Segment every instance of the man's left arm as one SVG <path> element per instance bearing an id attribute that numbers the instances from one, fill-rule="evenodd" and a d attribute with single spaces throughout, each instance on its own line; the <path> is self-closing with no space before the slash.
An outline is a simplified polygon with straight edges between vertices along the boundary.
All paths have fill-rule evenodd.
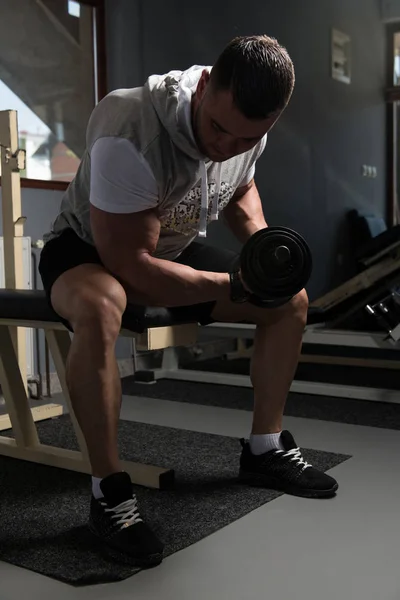
<path id="1" fill-rule="evenodd" d="M 252 179 L 249 183 L 238 188 L 226 207 L 223 211 L 223 216 L 226 223 L 236 237 L 241 243 L 245 243 L 256 231 L 267 227 L 263 212 L 262 204 L 254 179 Z"/>

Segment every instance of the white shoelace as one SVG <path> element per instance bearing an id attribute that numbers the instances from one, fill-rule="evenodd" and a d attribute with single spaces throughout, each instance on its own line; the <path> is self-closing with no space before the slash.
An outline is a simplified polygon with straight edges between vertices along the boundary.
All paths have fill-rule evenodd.
<path id="1" fill-rule="evenodd" d="M 299 466 L 303 465 L 302 471 L 303 471 L 307 468 L 312 466 L 312 465 L 306 462 L 303 457 L 302 457 L 300 448 L 295 448 L 289 451 L 277 450 L 276 453 L 284 455 L 286 457 L 290 457 L 290 461 L 297 462 L 295 463 Z"/>
<path id="2" fill-rule="evenodd" d="M 105 508 L 105 512 L 114 513 L 110 518 L 119 520 L 115 524 L 122 526 L 119 528 L 128 527 L 137 523 L 142 522 L 142 518 L 140 516 L 136 498 L 134 497 L 112 508 Z M 103 506 L 107 506 L 105 502 L 101 502 Z"/>

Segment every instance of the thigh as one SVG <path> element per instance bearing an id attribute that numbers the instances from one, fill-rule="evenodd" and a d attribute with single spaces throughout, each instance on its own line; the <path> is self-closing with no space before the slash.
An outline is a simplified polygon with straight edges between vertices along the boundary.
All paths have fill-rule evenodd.
<path id="1" fill-rule="evenodd" d="M 299 320 L 304 320 L 304 326 L 306 325 L 308 304 L 308 299 L 306 291 L 302 290 L 288 302 L 280 307 L 271 309 L 258 307 L 248 302 L 238 304 L 230 301 L 219 301 L 214 304 L 211 314 L 211 317 L 214 322 L 244 323 L 269 326 L 277 323 L 289 317 L 299 317 Z"/>
<path id="2" fill-rule="evenodd" d="M 97 310 L 123 312 L 126 305 L 126 296 L 122 287 L 115 278 L 106 271 L 95 248 L 83 241 L 71 230 L 67 230 L 58 237 L 48 242 L 42 250 L 39 265 L 39 270 L 47 297 L 50 305 L 69 329 L 73 329 L 72 325 L 79 315 L 86 307 L 93 312 Z"/>
<path id="3" fill-rule="evenodd" d="M 197 270 L 215 272 L 229 272 L 238 265 L 239 258 L 239 254 L 228 249 L 220 248 L 206 244 L 197 242 L 193 242 L 178 258 L 175 262 L 189 266 Z"/>
<path id="4" fill-rule="evenodd" d="M 237 266 L 239 257 L 237 253 L 227 249 L 215 247 L 210 245 L 197 242 L 193 242 L 180 256 L 175 262 L 189 266 L 197 270 L 213 272 L 229 272 Z M 212 302 L 200 303 L 188 306 L 172 308 L 172 312 L 178 312 L 180 317 L 190 320 L 196 321 L 202 325 L 210 324 L 216 320 L 213 315 L 217 303 L 213 300 Z"/>
<path id="5" fill-rule="evenodd" d="M 81 240 L 77 234 L 71 229 L 67 229 L 58 236 L 47 242 L 41 252 L 38 269 L 41 277 L 44 289 L 50 300 L 52 287 L 58 278 L 64 273 L 83 264 L 91 264 L 102 265 L 101 260 L 95 247 Z"/>
<path id="6" fill-rule="evenodd" d="M 51 305 L 60 317 L 68 321 L 72 326 L 79 321 L 88 322 L 102 320 L 108 320 L 109 315 L 114 320 L 121 320 L 127 304 L 127 300 L 125 291 L 119 282 L 101 265 L 86 263 L 70 269 L 59 276 L 53 284 L 50 297 Z"/>

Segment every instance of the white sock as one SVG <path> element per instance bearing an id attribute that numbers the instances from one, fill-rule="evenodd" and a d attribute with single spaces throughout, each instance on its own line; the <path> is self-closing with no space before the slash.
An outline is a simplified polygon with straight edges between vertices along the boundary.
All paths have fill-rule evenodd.
<path id="1" fill-rule="evenodd" d="M 95 499 L 99 499 L 104 497 L 103 493 L 100 487 L 100 483 L 102 480 L 102 478 L 92 477 L 92 493 Z"/>
<path id="2" fill-rule="evenodd" d="M 276 449 L 285 450 L 280 440 L 281 435 L 282 431 L 278 433 L 257 435 L 251 434 L 249 440 L 251 452 L 255 455 L 260 455 L 272 450 Z"/>

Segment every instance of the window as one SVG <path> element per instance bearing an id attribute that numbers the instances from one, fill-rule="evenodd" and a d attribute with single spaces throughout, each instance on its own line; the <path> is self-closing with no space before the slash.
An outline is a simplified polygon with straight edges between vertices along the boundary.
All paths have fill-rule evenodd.
<path id="1" fill-rule="evenodd" d="M 21 173 L 22 183 L 31 187 L 66 187 L 76 174 L 85 146 L 85 136 L 88 119 L 95 105 L 106 94 L 104 44 L 104 11 L 103 0 L 24 0 L 24 11 L 18 11 L 13 2 L 2 2 L 0 26 L 0 110 L 17 109 L 20 145 L 26 152 L 26 170 Z"/>
<path id="2" fill-rule="evenodd" d="M 70 0 L 68 0 L 68 11 L 70 15 L 80 18 L 80 5 L 78 1 Z"/>
<path id="3" fill-rule="evenodd" d="M 393 65 L 392 80 L 392 85 L 396 86 L 400 86 L 400 32 L 394 32 L 392 39 L 393 43 L 392 48 Z"/>

